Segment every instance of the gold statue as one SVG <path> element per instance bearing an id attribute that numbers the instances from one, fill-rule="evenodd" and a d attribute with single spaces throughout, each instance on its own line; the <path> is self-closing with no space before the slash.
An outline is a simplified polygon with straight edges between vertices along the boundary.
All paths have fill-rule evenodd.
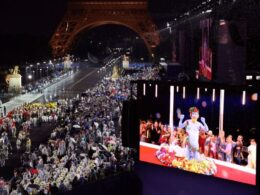
<path id="1" fill-rule="evenodd" d="M 5 79 L 6 82 L 8 87 L 8 92 L 18 92 L 18 94 L 21 90 L 22 84 L 21 78 L 23 77 L 19 74 L 20 70 L 19 72 L 19 66 L 16 65 L 16 66 L 13 67 L 15 68 L 9 69 L 9 75 L 8 73 Z"/>
<path id="2" fill-rule="evenodd" d="M 72 64 L 73 64 L 71 58 L 71 57 L 69 54 L 65 56 L 64 59 L 64 63 L 63 61 L 64 65 L 64 68 L 65 70 L 70 69 Z"/>
<path id="3" fill-rule="evenodd" d="M 118 66 L 114 66 L 113 69 L 112 79 L 118 79 L 120 77 L 119 68 Z"/>
<path id="4" fill-rule="evenodd" d="M 19 75 L 20 69 L 19 71 L 19 66 L 16 65 L 14 68 L 12 73 L 10 74 L 15 75 Z M 12 69 L 11 68 L 11 70 L 12 70 Z"/>
<path id="5" fill-rule="evenodd" d="M 19 71 L 19 66 L 16 65 L 14 68 L 9 69 L 9 73 L 6 77 L 6 79 L 5 79 L 7 84 L 9 84 L 11 76 L 12 77 L 18 77 L 22 76 L 19 74 L 20 70 Z"/>

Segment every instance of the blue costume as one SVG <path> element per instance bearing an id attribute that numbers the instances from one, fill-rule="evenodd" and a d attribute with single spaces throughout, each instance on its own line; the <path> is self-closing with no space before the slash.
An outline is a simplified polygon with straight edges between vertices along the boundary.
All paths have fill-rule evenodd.
<path id="1" fill-rule="evenodd" d="M 188 154 L 187 158 L 190 159 L 199 159 L 200 155 L 199 154 L 199 133 L 201 130 L 206 131 L 208 131 L 208 127 L 206 123 L 205 124 L 205 120 L 202 116 L 201 119 L 201 123 L 197 121 L 198 117 L 199 117 L 198 110 L 196 107 L 191 107 L 193 108 L 190 108 L 191 119 L 182 122 L 184 118 L 184 115 L 181 115 L 178 127 L 181 128 L 185 128 L 186 131 L 188 135 Z"/>

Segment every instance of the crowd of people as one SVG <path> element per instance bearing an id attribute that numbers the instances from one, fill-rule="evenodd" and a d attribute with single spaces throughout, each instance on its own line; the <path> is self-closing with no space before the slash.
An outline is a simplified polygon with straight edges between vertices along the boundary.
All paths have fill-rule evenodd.
<path id="1" fill-rule="evenodd" d="M 7 194 L 15 194 L 19 193 L 26 194 L 44 194 L 68 191 L 79 185 L 83 184 L 88 181 L 94 181 L 107 176 L 117 174 L 122 171 L 131 170 L 134 163 L 134 149 L 122 147 L 120 128 L 122 101 L 128 98 L 130 94 L 130 81 L 138 79 L 152 79 L 157 78 L 157 71 L 148 67 L 142 72 L 131 75 L 127 75 L 116 80 L 108 78 L 104 78 L 93 88 L 72 99 L 59 100 L 54 107 L 24 105 L 13 110 L 2 122 L 0 129 L 2 135 L 8 138 L 16 139 L 16 148 L 19 153 L 20 150 L 21 162 L 21 166 L 15 169 L 12 177 L 10 181 L 4 181 L 4 178 L 0 179 L 0 193 Z M 50 135 L 47 143 L 42 143 L 35 148 L 31 148 L 32 142 L 29 137 L 30 129 L 40 125 L 44 122 L 53 122 L 54 128 Z M 3 142 L 2 145 L 6 146 L 7 142 Z"/>
<path id="2" fill-rule="evenodd" d="M 59 81 L 60 80 L 65 78 L 74 73 L 72 72 L 77 70 L 77 64 L 72 68 L 68 69 L 64 69 L 57 71 L 55 71 L 51 74 L 46 76 L 39 79 L 34 78 L 31 82 L 28 82 L 24 87 L 23 85 L 23 89 L 22 93 L 31 92 L 33 93 L 40 92 L 45 88 L 50 85 L 54 83 Z"/>
<path id="3" fill-rule="evenodd" d="M 0 153 L 2 158 L 0 160 L 0 167 L 3 167 L 5 164 L 5 162 L 8 158 L 9 151 L 16 152 L 31 152 L 31 147 L 30 130 L 34 127 L 40 127 L 43 123 L 56 122 L 58 117 L 60 113 L 57 107 L 53 103 L 43 104 L 28 104 L 26 103 L 21 106 L 16 108 L 9 112 L 7 116 L 0 118 Z M 11 142 L 12 141 L 16 144 L 12 146 Z"/>
<path id="4" fill-rule="evenodd" d="M 189 128 L 182 126 L 173 127 L 164 124 L 158 120 L 157 121 L 147 120 L 141 120 L 140 123 L 140 141 L 158 145 L 167 144 L 173 146 L 178 146 L 186 150 L 184 151 L 189 153 L 189 149 L 196 151 L 201 155 L 212 158 L 240 165 L 247 166 L 253 169 L 256 169 L 256 139 L 250 139 L 250 145 L 246 146 L 243 139 L 243 135 L 238 135 L 235 141 L 232 135 L 226 135 L 224 130 L 219 131 L 219 135 L 214 135 L 212 131 L 206 129 L 200 130 L 198 136 L 196 137 L 194 142 L 199 146 L 195 147 L 194 145 L 191 140 L 194 135 L 194 132 L 188 132 L 191 128 L 191 124 Z"/>

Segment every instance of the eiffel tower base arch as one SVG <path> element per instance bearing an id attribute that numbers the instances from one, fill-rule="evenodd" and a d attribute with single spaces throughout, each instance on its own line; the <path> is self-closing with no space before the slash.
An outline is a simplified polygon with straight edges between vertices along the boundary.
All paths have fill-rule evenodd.
<path id="1" fill-rule="evenodd" d="M 126 27 L 137 33 L 143 40 L 152 58 L 154 50 L 160 41 L 159 34 L 156 30 L 156 26 L 152 20 L 149 14 L 148 9 L 148 0 L 131 0 L 127 1 L 111 0 L 106 1 L 102 0 L 70 0 L 68 3 L 68 7 L 64 17 L 58 26 L 50 41 L 53 56 L 56 57 L 64 56 L 67 53 L 69 53 L 77 35 L 84 30 L 90 30 L 94 28 L 102 25 L 111 24 L 121 25 Z"/>

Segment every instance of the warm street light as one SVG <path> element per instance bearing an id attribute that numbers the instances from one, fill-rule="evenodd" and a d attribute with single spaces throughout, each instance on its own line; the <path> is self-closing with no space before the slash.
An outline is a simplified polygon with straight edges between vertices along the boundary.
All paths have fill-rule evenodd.
<path id="1" fill-rule="evenodd" d="M 42 69 L 40 67 L 40 79 L 42 76 Z"/>

